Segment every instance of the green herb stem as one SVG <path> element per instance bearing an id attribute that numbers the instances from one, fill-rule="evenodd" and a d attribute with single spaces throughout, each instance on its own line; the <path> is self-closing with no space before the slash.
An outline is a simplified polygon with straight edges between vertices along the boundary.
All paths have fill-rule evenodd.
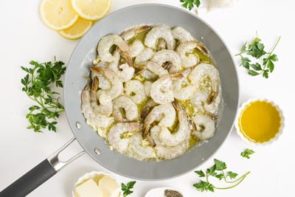
<path id="1" fill-rule="evenodd" d="M 271 51 L 268 53 L 270 57 L 271 53 L 272 55 L 274 51 L 279 43 L 281 39 L 281 36 L 279 36 L 277 40 L 271 50 Z"/>
<path id="2" fill-rule="evenodd" d="M 227 187 L 218 187 L 214 186 L 215 189 L 224 190 L 233 188 L 237 186 L 242 182 L 243 182 L 243 181 L 250 173 L 249 171 L 243 175 L 231 183 L 236 183 L 232 185 Z"/>

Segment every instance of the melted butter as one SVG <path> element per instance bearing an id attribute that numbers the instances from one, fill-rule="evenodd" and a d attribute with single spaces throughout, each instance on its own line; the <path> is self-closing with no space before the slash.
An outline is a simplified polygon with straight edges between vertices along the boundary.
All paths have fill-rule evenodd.
<path id="1" fill-rule="evenodd" d="M 196 137 L 192 135 L 191 136 L 189 140 L 189 148 L 193 147 L 195 145 L 199 142 L 199 139 Z"/>
<path id="2" fill-rule="evenodd" d="M 211 58 L 209 57 L 211 56 L 209 56 L 198 49 L 194 49 L 192 53 L 193 54 L 197 57 L 199 57 L 200 61 L 200 62 L 205 63 L 211 64 L 213 63 Z"/>
<path id="3" fill-rule="evenodd" d="M 139 113 L 140 115 L 142 111 L 146 104 L 149 100 L 150 99 L 145 99 L 145 100 L 138 104 L 137 106 Z"/>
<path id="4" fill-rule="evenodd" d="M 190 100 L 180 100 L 178 101 L 185 110 L 188 116 L 191 117 L 194 115 L 196 110 L 194 106 L 193 105 Z"/>
<path id="5" fill-rule="evenodd" d="M 133 136 L 134 134 L 134 132 L 127 131 L 123 133 L 120 135 L 121 140 L 122 139 L 127 139 Z"/>
<path id="6" fill-rule="evenodd" d="M 179 126 L 179 122 L 177 121 L 175 121 L 173 125 L 170 127 L 169 126 L 169 131 L 170 129 L 171 133 L 175 133 L 177 130 Z"/>
<path id="7" fill-rule="evenodd" d="M 238 124 L 240 129 L 244 136 L 248 138 L 249 140 L 257 142 L 265 142 L 270 140 L 275 137 L 275 135 L 279 132 L 281 124 L 281 118 L 279 113 L 277 109 L 270 103 L 262 101 L 257 101 L 252 103 L 244 109 L 239 118 L 239 120 Z"/>
<path id="8" fill-rule="evenodd" d="M 146 36 L 146 34 L 147 34 L 149 30 L 145 31 L 139 33 L 135 36 L 129 40 L 128 39 L 128 44 L 130 44 L 134 42 L 135 40 L 139 40 L 143 42 L 144 42 L 144 40 Z"/>
<path id="9" fill-rule="evenodd" d="M 134 80 L 135 79 L 141 82 L 145 82 L 146 80 L 142 75 L 138 74 L 134 76 Z"/>

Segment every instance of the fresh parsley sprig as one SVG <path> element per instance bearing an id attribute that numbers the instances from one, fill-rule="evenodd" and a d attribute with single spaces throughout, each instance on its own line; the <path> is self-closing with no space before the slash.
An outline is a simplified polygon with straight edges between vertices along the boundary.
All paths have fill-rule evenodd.
<path id="1" fill-rule="evenodd" d="M 243 152 L 242 151 L 240 155 L 245 158 L 250 159 L 250 156 L 256 152 L 250 149 L 246 148 Z"/>
<path id="2" fill-rule="evenodd" d="M 123 197 L 125 197 L 133 193 L 133 190 L 132 190 L 134 186 L 136 183 L 136 181 L 131 181 L 125 184 L 123 183 L 121 183 L 121 189 L 123 193 Z"/>
<path id="3" fill-rule="evenodd" d="M 247 172 L 239 177 L 238 173 L 231 171 L 226 171 L 227 167 L 226 163 L 217 159 L 214 159 L 214 165 L 204 170 L 195 171 L 195 173 L 199 176 L 200 180 L 200 181 L 192 185 L 199 191 L 204 192 L 213 192 L 216 190 L 221 190 L 230 189 L 235 187 L 239 185 L 250 173 L 251 172 Z M 209 177 L 214 178 L 224 182 L 222 183 L 227 185 L 223 187 L 216 186 L 208 179 L 211 178 Z"/>
<path id="4" fill-rule="evenodd" d="M 32 99 L 36 104 L 30 107 L 29 108 L 26 117 L 29 122 L 28 128 L 32 129 L 36 132 L 40 132 L 44 129 L 48 129 L 50 131 L 56 131 L 57 119 L 64 110 L 63 105 L 59 101 L 59 93 L 53 90 L 53 88 L 63 87 L 63 84 L 61 78 L 64 73 L 66 69 L 63 62 L 59 61 L 40 63 L 36 61 L 31 61 L 29 66 L 20 68 L 27 73 L 26 74 L 25 77 L 21 79 L 22 86 L 22 91 L 24 91 L 30 99 Z"/>
<path id="5" fill-rule="evenodd" d="M 180 0 L 180 3 L 181 1 L 183 7 L 189 10 L 190 10 L 194 7 L 199 7 L 200 5 L 200 0 Z"/>
<path id="6" fill-rule="evenodd" d="M 245 43 L 242 47 L 239 54 L 237 54 L 240 58 L 240 65 L 244 67 L 249 75 L 254 76 L 262 75 L 264 78 L 268 78 L 270 73 L 274 71 L 275 66 L 275 62 L 277 62 L 278 58 L 276 54 L 274 54 L 274 51 L 278 44 L 281 38 L 281 37 L 278 38 L 273 48 L 268 52 L 265 51 L 265 45 L 264 45 L 259 37 L 255 37 L 250 43 Z"/>

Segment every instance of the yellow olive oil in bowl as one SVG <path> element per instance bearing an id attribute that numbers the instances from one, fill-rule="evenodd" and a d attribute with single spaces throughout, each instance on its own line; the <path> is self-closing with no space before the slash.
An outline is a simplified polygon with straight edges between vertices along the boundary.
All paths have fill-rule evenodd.
<path id="1" fill-rule="evenodd" d="M 252 100 L 252 101 L 245 103 L 239 113 L 237 124 L 238 131 L 242 137 L 249 141 L 260 144 L 266 143 L 271 141 L 277 137 L 281 131 L 283 126 L 283 117 L 280 109 L 273 102 L 266 100 Z"/>

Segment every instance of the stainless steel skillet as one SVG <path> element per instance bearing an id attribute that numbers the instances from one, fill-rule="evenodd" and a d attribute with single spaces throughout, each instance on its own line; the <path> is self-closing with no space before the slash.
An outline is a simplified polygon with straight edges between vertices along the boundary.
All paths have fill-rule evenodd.
<path id="1" fill-rule="evenodd" d="M 58 157 L 59 153 L 65 149 L 72 141 L 77 140 L 88 155 L 89 155 L 100 165 L 117 174 L 135 179 L 148 180 L 155 180 L 171 178 L 189 171 L 195 168 L 212 156 L 225 140 L 231 129 L 236 115 L 239 97 L 239 88 L 236 69 L 230 53 L 222 40 L 211 27 L 199 18 L 181 9 L 170 6 L 158 4 L 142 4 L 124 8 L 114 12 L 97 23 L 94 26 L 79 43 L 74 51 L 68 64 L 65 79 L 64 95 L 65 107 L 67 118 L 75 138 L 69 142 L 50 157 L 46 159 L 30 171 L 0 193 L 0 197 L 23 196 L 27 194 L 51 177 L 63 167 L 83 153 L 79 153 L 73 158 L 65 162 L 61 162 Z M 138 161 L 134 159 L 126 157 L 114 151 L 111 151 L 108 146 L 86 123 L 80 109 L 81 104 L 80 97 L 80 93 L 86 83 L 85 75 L 86 77 L 89 71 L 88 69 L 96 55 L 96 47 L 98 42 L 101 37 L 109 33 L 119 33 L 126 28 L 141 24 L 167 24 L 171 26 L 181 26 L 190 31 L 193 36 L 205 43 L 212 55 L 220 72 L 222 87 L 223 106 L 218 121 L 216 133 L 208 142 L 194 148 L 176 159 L 158 162 L 148 161 Z"/>

